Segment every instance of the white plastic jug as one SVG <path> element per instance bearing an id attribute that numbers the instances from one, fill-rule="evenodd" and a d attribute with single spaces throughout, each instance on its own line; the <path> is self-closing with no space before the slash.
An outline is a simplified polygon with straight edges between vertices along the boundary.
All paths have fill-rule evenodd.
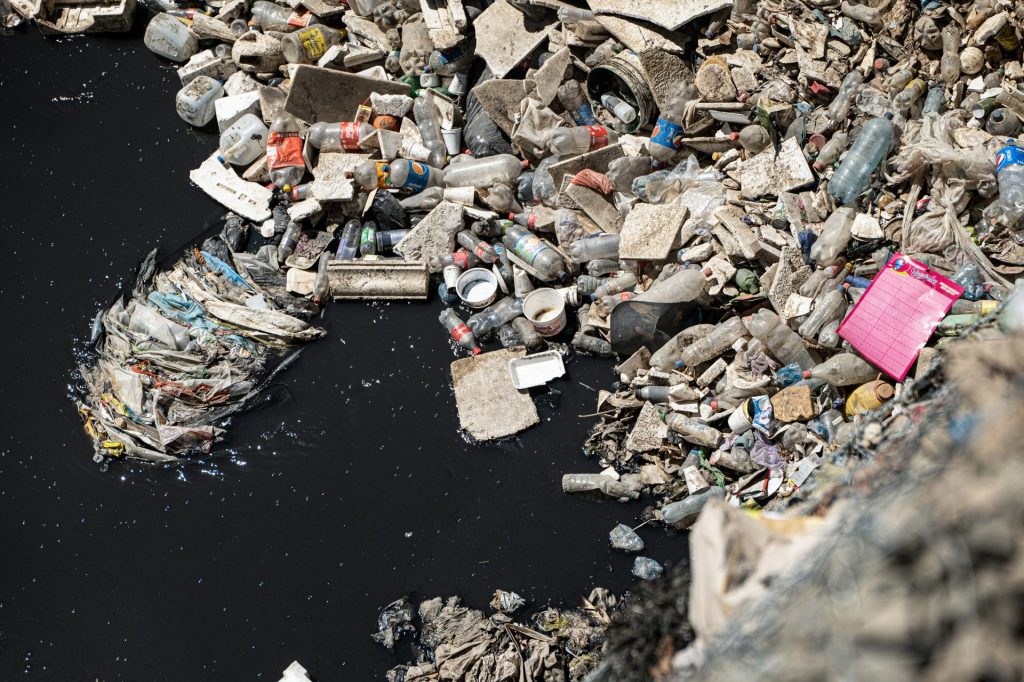
<path id="1" fill-rule="evenodd" d="M 266 142 L 269 132 L 265 124 L 255 115 L 250 113 L 243 116 L 222 133 L 219 147 L 224 160 L 233 165 L 249 165 L 266 152 Z"/>
<path id="2" fill-rule="evenodd" d="M 215 101 L 224 95 L 223 87 L 220 82 L 213 78 L 205 75 L 199 75 L 177 92 L 176 99 L 176 111 L 182 119 L 194 126 L 201 127 L 207 125 L 215 116 Z"/>
<path id="3" fill-rule="evenodd" d="M 198 51 L 198 37 L 193 33 L 180 21 L 172 15 L 165 13 L 160 13 L 153 18 L 148 25 L 144 37 L 144 44 L 153 52 L 172 61 L 181 62 L 186 61 Z"/>

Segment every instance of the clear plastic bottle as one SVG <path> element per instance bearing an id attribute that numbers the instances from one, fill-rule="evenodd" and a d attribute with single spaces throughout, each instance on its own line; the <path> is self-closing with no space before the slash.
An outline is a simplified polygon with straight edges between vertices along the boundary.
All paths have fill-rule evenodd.
<path id="1" fill-rule="evenodd" d="M 477 338 L 483 338 L 502 325 L 521 315 L 523 302 L 517 298 L 507 297 L 501 300 L 469 318 L 466 323 L 473 332 Z"/>
<path id="2" fill-rule="evenodd" d="M 556 213 L 545 207 L 533 207 L 528 210 L 518 213 L 508 213 L 508 219 L 517 224 L 523 226 L 532 231 L 551 231 L 557 221 L 564 221 L 568 223 L 567 228 L 571 230 L 579 225 L 574 212 L 567 209 L 561 209 Z"/>
<path id="3" fill-rule="evenodd" d="M 771 355 L 785 365 L 795 363 L 805 370 L 811 369 L 815 364 L 808 351 L 804 342 L 799 335 L 787 326 L 778 315 L 767 309 L 760 309 L 752 316 L 744 320 L 747 329 L 753 337 L 761 341 Z"/>
<path id="4" fill-rule="evenodd" d="M 495 263 L 498 259 L 494 249 L 489 243 L 480 239 L 470 231 L 466 230 L 462 230 L 456 234 L 456 239 L 459 244 L 475 255 L 481 260 L 489 264 Z"/>
<path id="5" fill-rule="evenodd" d="M 933 113 L 941 113 L 945 105 L 943 89 L 941 85 L 936 85 L 929 89 L 922 107 L 922 115 Z"/>
<path id="6" fill-rule="evenodd" d="M 635 300 L 642 302 L 659 303 L 680 303 L 694 300 L 704 292 L 708 285 L 706 276 L 709 272 L 693 269 L 682 269 L 665 277 L 666 268 L 660 278 L 646 291 L 636 296 Z"/>
<path id="7" fill-rule="evenodd" d="M 440 313 L 439 320 L 449 333 L 458 345 L 467 350 L 471 351 L 474 356 L 479 354 L 481 350 L 476 341 L 474 333 L 470 327 L 450 308 L 446 308 Z"/>
<path id="8" fill-rule="evenodd" d="M 609 163 L 607 175 L 612 184 L 615 191 L 625 193 L 631 193 L 633 180 L 643 175 L 650 173 L 652 160 L 649 156 L 642 155 L 634 157 L 628 156 L 617 158 Z"/>
<path id="9" fill-rule="evenodd" d="M 984 209 L 984 219 L 990 225 L 997 225 L 1010 230 L 1016 229 L 1024 216 L 1024 149 L 1015 145 L 1015 141 L 1011 140 L 1009 144 L 1001 149 L 995 159 L 996 169 L 999 191 L 997 198 Z"/>
<path id="10" fill-rule="evenodd" d="M 525 346 L 530 349 L 534 350 L 544 346 L 545 343 L 543 339 L 526 319 L 520 316 L 513 319 L 510 323 L 516 331 Z"/>
<path id="11" fill-rule="evenodd" d="M 885 157 L 892 143 L 894 132 L 891 113 L 886 113 L 885 117 L 872 119 L 863 128 L 838 169 L 832 177 L 828 185 L 828 192 L 841 204 L 848 204 L 854 201 L 868 185 L 872 174 Z"/>
<path id="12" fill-rule="evenodd" d="M 533 179 L 531 187 L 532 193 L 535 200 L 549 206 L 553 205 L 557 195 L 557 189 L 554 185 L 554 180 L 552 175 L 548 169 L 550 165 L 560 160 L 560 156 L 548 156 L 539 163 L 533 174 Z"/>
<path id="13" fill-rule="evenodd" d="M 737 340 L 746 336 L 747 331 L 741 318 L 735 317 L 719 324 L 715 328 L 709 335 L 696 341 L 685 348 L 680 355 L 680 359 L 676 363 L 676 367 L 693 367 L 716 357 L 733 345 Z"/>
<path id="14" fill-rule="evenodd" d="M 421 192 L 405 198 L 400 201 L 400 205 L 407 211 L 428 211 L 440 204 L 444 197 L 444 189 L 441 187 L 430 187 Z"/>
<path id="15" fill-rule="evenodd" d="M 814 339 L 825 322 L 831 319 L 841 310 L 845 310 L 846 302 L 844 290 L 840 287 L 836 287 L 822 294 L 815 299 L 814 307 L 808 317 L 800 326 L 798 331 L 800 335 L 807 339 Z"/>
<path id="16" fill-rule="evenodd" d="M 927 90 L 927 85 L 923 79 L 913 79 L 904 89 L 897 94 L 893 101 L 894 106 L 902 113 L 909 111 L 913 104 L 923 97 Z"/>
<path id="17" fill-rule="evenodd" d="M 620 235 L 608 233 L 600 233 L 596 235 L 575 240 L 569 247 L 569 254 L 577 263 L 581 263 L 597 259 L 618 259 Z"/>
<path id="18" fill-rule="evenodd" d="M 344 41 L 346 32 L 321 25 L 312 25 L 284 35 L 281 40 L 282 52 L 287 62 L 293 64 L 316 64 L 329 48 L 335 45 L 339 45 Z"/>
<path id="19" fill-rule="evenodd" d="M 675 413 L 670 413 L 665 418 L 665 422 L 670 430 L 677 434 L 688 442 L 705 447 L 716 448 L 722 443 L 723 433 L 701 420 L 688 417 Z"/>
<path id="20" fill-rule="evenodd" d="M 447 156 L 447 149 L 441 131 L 440 122 L 440 115 L 435 105 L 425 97 L 421 96 L 415 100 L 413 111 L 416 122 L 420 132 L 423 145 L 430 150 L 430 157 L 427 162 L 432 166 L 443 169 Z"/>
<path id="21" fill-rule="evenodd" d="M 601 96 L 601 104 L 613 114 L 618 119 L 626 124 L 630 124 L 636 119 L 637 115 L 636 109 L 621 99 L 609 93 L 606 93 Z"/>
<path id="22" fill-rule="evenodd" d="M 887 93 L 890 98 L 895 96 L 906 87 L 909 82 L 913 79 L 913 71 L 908 68 L 902 68 L 887 79 L 884 84 Z"/>
<path id="23" fill-rule="evenodd" d="M 619 293 L 636 286 L 638 279 L 636 274 L 628 271 L 623 271 L 613 277 L 609 277 L 596 287 L 593 292 L 593 297 L 598 298 Z"/>
<path id="24" fill-rule="evenodd" d="M 588 9 L 580 8 L 567 5 L 563 5 L 558 10 L 557 15 L 560 22 L 569 25 L 575 24 L 581 21 L 591 21 L 595 19 L 595 13 Z"/>
<path id="25" fill-rule="evenodd" d="M 822 380 L 834 386 L 840 387 L 868 382 L 876 378 L 880 372 L 873 366 L 859 356 L 852 353 L 840 353 L 810 370 L 804 372 L 804 378 Z"/>
<path id="26" fill-rule="evenodd" d="M 852 229 L 856 213 L 852 206 L 840 206 L 824 223 L 821 233 L 812 246 L 810 252 L 811 257 L 819 267 L 831 266 L 844 253 L 852 237 Z"/>
<path id="27" fill-rule="evenodd" d="M 828 118 L 837 123 L 842 123 L 846 121 L 857 92 L 863 83 L 863 75 L 859 69 L 854 69 L 847 74 L 842 83 L 838 92 L 829 107 L 827 114 Z"/>
<path id="28" fill-rule="evenodd" d="M 600 298 L 595 298 L 594 302 L 602 313 L 607 316 L 611 313 L 613 309 L 621 303 L 634 299 L 636 296 L 631 292 L 623 292 L 604 296 Z"/>
<path id="29" fill-rule="evenodd" d="M 375 235 L 377 252 L 381 253 L 393 250 L 395 246 L 412 231 L 409 229 L 394 229 L 392 230 L 377 230 Z"/>
<path id="30" fill-rule="evenodd" d="M 985 127 L 986 132 L 994 136 L 999 136 L 1012 137 L 1019 134 L 1021 125 L 1020 118 L 1012 111 L 1007 108 L 1002 107 L 994 109 L 989 115 Z"/>
<path id="31" fill-rule="evenodd" d="M 301 226 L 298 222 L 289 221 L 277 249 L 278 259 L 278 263 L 282 265 L 286 262 L 287 258 L 293 254 L 296 247 L 302 231 Z"/>
<path id="32" fill-rule="evenodd" d="M 592 125 L 569 128 L 561 127 L 553 129 L 547 139 L 546 143 L 549 149 L 553 154 L 574 156 L 602 148 L 617 142 L 618 138 L 616 133 L 602 125 Z"/>
<path id="33" fill-rule="evenodd" d="M 614 354 L 611 345 L 607 340 L 586 334 L 579 330 L 573 337 L 571 344 L 576 349 L 596 355 L 601 356 L 610 356 Z"/>
<path id="34" fill-rule="evenodd" d="M 428 260 L 428 270 L 432 273 L 436 273 L 440 272 L 449 266 L 456 266 L 463 270 L 475 267 L 480 264 L 480 260 L 474 254 L 460 250 L 448 255 L 442 256 L 431 256 Z"/>
<path id="35" fill-rule="evenodd" d="M 843 131 L 836 131 L 820 151 L 813 165 L 815 169 L 820 172 L 837 161 L 849 142 L 849 137 L 847 133 Z"/>
<path id="36" fill-rule="evenodd" d="M 344 226 L 339 239 L 339 244 L 336 254 L 336 259 L 348 261 L 355 259 L 359 249 L 361 233 L 362 229 L 359 221 L 354 219 L 348 221 Z"/>
<path id="37" fill-rule="evenodd" d="M 325 251 L 321 255 L 318 260 L 317 274 L 314 281 L 313 292 L 313 299 L 314 303 L 321 304 L 329 300 L 331 292 L 331 288 L 328 271 L 328 266 L 331 259 L 329 252 Z"/>
<path id="38" fill-rule="evenodd" d="M 560 102 L 578 126 L 585 126 L 596 125 L 598 122 L 585 92 L 577 80 L 568 80 L 557 89 L 557 96 Z"/>
<path id="39" fill-rule="evenodd" d="M 366 123 L 348 122 L 331 123 L 317 122 L 310 127 L 307 136 L 310 145 L 322 151 L 361 151 L 360 141 L 375 132 L 374 127 Z"/>
<path id="40" fill-rule="evenodd" d="M 266 153 L 269 176 L 277 188 L 289 189 L 300 182 L 305 172 L 305 162 L 302 155 L 303 143 L 298 122 L 290 113 L 282 111 L 276 117 L 269 131 Z"/>
<path id="41" fill-rule="evenodd" d="M 528 161 L 522 160 L 511 154 L 498 154 L 498 155 L 469 159 L 456 164 L 448 165 L 443 174 L 444 184 L 449 187 L 469 187 L 486 188 L 498 184 L 511 185 L 515 179 L 528 165 Z"/>
<path id="42" fill-rule="evenodd" d="M 360 233 L 359 248 L 359 255 L 364 258 L 371 256 L 376 255 L 378 251 L 377 240 L 377 227 L 375 221 L 366 221 Z"/>
<path id="43" fill-rule="evenodd" d="M 289 31 L 299 28 L 309 26 L 317 23 L 316 17 L 310 12 L 299 14 L 288 8 L 265 0 L 259 0 L 252 5 L 251 22 L 265 30 Z"/>
<path id="44" fill-rule="evenodd" d="M 844 277 L 847 270 L 845 266 L 845 259 L 841 258 L 838 261 L 826 267 L 820 267 L 814 271 L 800 287 L 798 293 L 802 296 L 813 298 L 817 296 L 821 290 L 831 282 L 835 285 L 841 284 L 839 281 L 835 281 L 841 273 Z"/>
<path id="45" fill-rule="evenodd" d="M 568 281 L 570 277 L 562 257 L 542 240 L 525 228 L 508 221 L 502 241 L 511 253 L 531 267 L 546 281 L 558 280 Z"/>
<path id="46" fill-rule="evenodd" d="M 232 124 L 221 134 L 219 142 L 219 149 L 224 160 L 233 165 L 246 166 L 257 160 L 265 152 L 265 142 L 268 138 L 269 132 L 263 121 L 253 114 L 245 114 Z"/>
<path id="47" fill-rule="evenodd" d="M 366 160 L 357 164 L 352 173 L 354 179 L 357 185 L 363 190 L 368 192 L 374 189 L 385 189 L 390 187 L 390 174 L 391 164 L 385 161 Z"/>
<path id="48" fill-rule="evenodd" d="M 390 164 L 388 176 L 388 187 L 415 192 L 421 192 L 430 187 L 436 187 L 441 185 L 442 171 L 429 165 L 405 159 L 396 159 Z"/>
<path id="49" fill-rule="evenodd" d="M 684 131 L 682 123 L 686 104 L 684 97 L 680 94 L 670 100 L 659 116 L 654 128 L 647 147 L 652 158 L 661 163 L 668 163 L 680 149 Z"/>
<path id="50" fill-rule="evenodd" d="M 940 60 L 940 71 L 942 79 L 945 83 L 952 85 L 958 81 L 961 73 L 960 58 L 960 34 L 959 29 L 955 23 L 951 22 L 942 30 L 942 56 Z"/>

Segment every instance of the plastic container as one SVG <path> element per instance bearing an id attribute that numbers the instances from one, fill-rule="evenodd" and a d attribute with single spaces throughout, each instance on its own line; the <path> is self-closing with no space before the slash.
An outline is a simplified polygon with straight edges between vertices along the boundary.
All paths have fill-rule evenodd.
<path id="1" fill-rule="evenodd" d="M 636 54 L 630 50 L 623 50 L 592 68 L 587 78 L 587 89 L 591 100 L 599 100 L 602 94 L 613 93 L 636 109 L 636 118 L 630 123 L 616 126 L 621 132 L 631 133 L 647 125 L 653 118 L 657 110 L 653 95 L 647 81 L 647 77 Z"/>
<path id="2" fill-rule="evenodd" d="M 833 175 L 828 185 L 828 192 L 841 204 L 850 204 L 868 187 L 871 175 L 885 157 L 892 143 L 894 131 L 891 113 L 887 113 L 884 118 L 874 118 L 864 126 L 838 169 Z"/>
<path id="3" fill-rule="evenodd" d="M 564 376 L 565 369 L 561 354 L 557 351 L 548 351 L 509 360 L 509 370 L 513 385 L 518 390 L 522 390 L 543 385 L 556 378 Z"/>
<path id="4" fill-rule="evenodd" d="M 533 291 L 524 299 L 522 309 L 523 315 L 530 323 L 533 328 L 543 337 L 555 336 L 565 328 L 567 318 L 565 308 L 565 300 L 556 290 L 549 288 L 540 288 Z"/>
<path id="5" fill-rule="evenodd" d="M 747 125 L 738 133 L 734 133 L 735 137 L 739 142 L 741 146 L 748 154 L 755 155 L 766 149 L 771 142 L 770 136 L 766 128 L 760 125 Z"/>
<path id="6" fill-rule="evenodd" d="M 220 153 L 225 160 L 232 165 L 245 166 L 250 164 L 257 160 L 265 151 L 265 143 L 269 134 L 267 127 L 260 118 L 253 114 L 245 114 L 236 121 L 221 134 L 219 144 Z"/>
<path id="7" fill-rule="evenodd" d="M 193 126 L 200 127 L 207 125 L 215 118 L 216 113 L 215 106 L 216 100 L 224 95 L 223 87 L 220 82 L 206 75 L 199 75 L 179 90 L 175 98 L 175 107 L 178 114 L 182 119 Z"/>
<path id="8" fill-rule="evenodd" d="M 1021 126 L 1020 118 L 1012 110 L 1001 107 L 995 109 L 990 113 L 986 122 L 985 129 L 989 134 L 996 136 L 1001 136 L 1012 137 L 1019 134 Z"/>
<path id="9" fill-rule="evenodd" d="M 185 62 L 198 51 L 198 37 L 179 19 L 167 13 L 159 13 L 148 23 L 144 36 L 144 43 L 148 49 L 158 55 L 175 62 Z"/>
<path id="10" fill-rule="evenodd" d="M 480 188 L 486 188 L 496 184 L 510 185 L 529 163 L 511 154 L 500 154 L 481 158 L 476 158 L 449 165 L 443 173 L 444 184 L 449 187 L 461 187 L 470 186 Z"/>
<path id="11" fill-rule="evenodd" d="M 496 297 L 498 286 L 496 278 L 489 268 L 471 268 L 462 273 L 459 277 L 455 287 L 456 293 L 459 297 L 468 307 L 476 309 L 484 308 L 492 303 Z"/>

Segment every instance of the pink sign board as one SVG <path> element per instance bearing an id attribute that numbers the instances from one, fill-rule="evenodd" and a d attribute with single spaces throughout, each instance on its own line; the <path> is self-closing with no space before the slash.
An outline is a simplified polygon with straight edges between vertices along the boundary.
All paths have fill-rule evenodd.
<path id="1" fill-rule="evenodd" d="M 902 381 L 920 352 L 953 303 L 964 292 L 960 286 L 921 263 L 901 254 L 895 254 L 877 275 L 839 328 L 838 333 L 852 345 L 863 357 L 898 381 Z"/>

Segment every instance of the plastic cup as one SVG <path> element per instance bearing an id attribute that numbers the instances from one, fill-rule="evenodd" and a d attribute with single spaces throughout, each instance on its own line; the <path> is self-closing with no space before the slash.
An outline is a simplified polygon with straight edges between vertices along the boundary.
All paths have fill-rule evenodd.
<path id="1" fill-rule="evenodd" d="M 475 202 L 475 188 L 471 186 L 467 187 L 449 187 L 444 189 L 443 196 L 445 200 L 469 206 L 473 206 Z"/>
<path id="2" fill-rule="evenodd" d="M 465 271 L 458 279 L 455 289 L 458 296 L 465 304 L 471 308 L 477 309 L 487 307 L 495 298 L 498 287 L 497 280 L 494 275 L 489 269 L 481 268 L 472 268 Z"/>
<path id="3" fill-rule="evenodd" d="M 441 130 L 442 134 L 448 153 L 453 156 L 459 154 L 462 150 L 462 127 Z"/>
<path id="4" fill-rule="evenodd" d="M 525 299 L 523 305 L 523 315 L 540 335 L 546 337 L 555 336 L 565 328 L 567 318 L 565 308 L 565 300 L 556 290 L 549 288 L 541 288 L 533 291 Z"/>
<path id="5" fill-rule="evenodd" d="M 752 428 L 752 420 L 749 414 L 750 406 L 750 401 L 746 400 L 738 406 L 730 416 L 728 420 L 728 424 L 733 433 L 737 435 L 744 433 Z"/>

